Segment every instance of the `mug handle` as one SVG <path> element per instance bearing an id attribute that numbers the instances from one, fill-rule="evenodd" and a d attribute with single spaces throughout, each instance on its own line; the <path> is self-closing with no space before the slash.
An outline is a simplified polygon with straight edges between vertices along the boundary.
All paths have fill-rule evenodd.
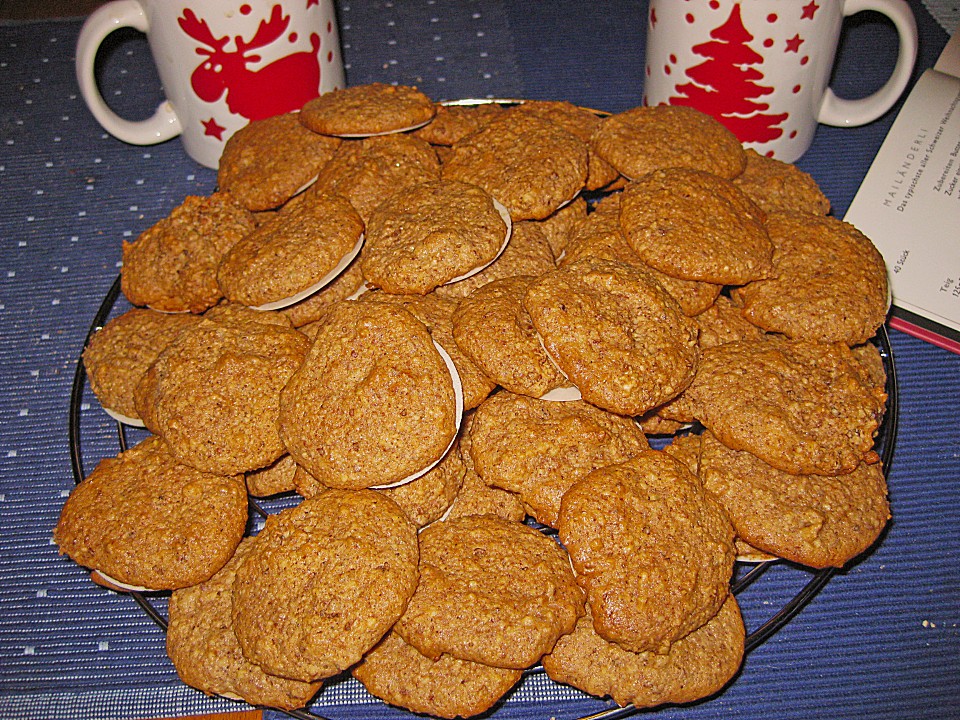
<path id="1" fill-rule="evenodd" d="M 94 70 L 96 57 L 100 46 L 108 35 L 121 28 L 128 26 L 147 34 L 149 25 L 145 12 L 137 0 L 114 0 L 94 11 L 83 24 L 77 43 L 75 68 L 81 95 L 95 118 L 105 130 L 122 141 L 138 145 L 150 145 L 170 139 L 180 134 L 183 128 L 168 100 L 161 103 L 152 117 L 141 121 L 131 121 L 123 119 L 111 110 L 104 100 L 97 85 Z"/>
<path id="2" fill-rule="evenodd" d="M 918 44 L 918 36 L 915 18 L 906 2 L 902 0 L 847 0 L 844 4 L 843 13 L 845 17 L 867 10 L 879 12 L 891 20 L 896 28 L 899 38 L 898 56 L 893 72 L 887 81 L 877 92 L 862 99 L 850 100 L 839 98 L 827 87 L 819 112 L 818 121 L 826 125 L 852 127 L 864 125 L 878 118 L 894 104 L 903 92 L 910 79 L 916 60 Z"/>

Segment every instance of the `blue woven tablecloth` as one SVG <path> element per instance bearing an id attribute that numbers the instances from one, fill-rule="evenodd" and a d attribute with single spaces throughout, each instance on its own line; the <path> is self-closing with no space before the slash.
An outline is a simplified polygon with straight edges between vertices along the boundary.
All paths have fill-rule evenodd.
<path id="1" fill-rule="evenodd" d="M 121 239 L 132 239 L 192 193 L 208 194 L 214 188 L 215 174 L 187 159 L 177 140 L 146 148 L 127 146 L 102 132 L 82 103 L 74 76 L 74 50 L 80 20 L 0 25 L 0 465 L 0 718 L 117 718 L 166 717 L 244 707 L 228 701 L 212 700 L 181 684 L 165 655 L 163 634 L 129 598 L 93 586 L 82 569 L 58 554 L 50 534 L 72 482 L 67 428 L 69 394 L 78 355 L 91 321 L 118 272 Z M 900 387 L 899 438 L 889 480 L 894 519 L 875 551 L 837 575 L 802 613 L 747 658 L 742 673 L 722 695 L 694 706 L 656 711 L 663 718 L 957 718 L 960 706 L 960 357 L 891 331 Z M 349 84 L 377 81 L 417 85 L 434 99 L 495 96 L 568 100 L 589 107 L 617 112 L 640 103 L 646 3 L 618 0 L 533 2 L 422 0 L 348 1 L 337 4 Z M 814 175 L 842 217 L 893 119 L 893 113 L 859 130 L 820 127 L 812 150 L 797 164 Z M 133 32 L 116 33 L 101 59 L 104 96 L 125 117 L 146 117 L 162 98 L 144 39 Z M 872 15 L 850 22 L 834 83 L 840 95 L 856 96 L 877 88 L 892 65 L 896 34 Z M 496 718 L 574 718 L 610 705 L 534 676 L 525 680 L 496 713 Z M 347 680 L 324 690 L 313 710 L 331 718 L 410 717 L 374 701 L 356 683 Z M 115 431 L 87 390 L 83 429 L 86 467 L 116 452 Z M 797 573 L 774 568 L 744 599 L 752 618 L 796 591 Z M 922 38 L 918 71 L 932 65 L 948 36 L 920 2 L 913 2 Z"/>

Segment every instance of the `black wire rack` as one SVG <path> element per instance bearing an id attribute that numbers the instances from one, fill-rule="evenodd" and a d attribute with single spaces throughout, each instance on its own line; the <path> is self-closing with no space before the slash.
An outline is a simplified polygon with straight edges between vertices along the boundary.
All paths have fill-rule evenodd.
<path id="1" fill-rule="evenodd" d="M 760 646 L 802 611 L 828 583 L 836 571 L 833 567 L 815 570 L 777 560 L 755 563 L 739 563 L 739 570 L 731 584 L 731 591 L 737 596 L 755 585 L 762 592 L 762 576 L 774 565 L 787 565 L 793 573 L 809 576 L 798 592 L 763 622 L 747 633 L 744 652 L 749 653 Z M 894 454 L 898 421 L 898 384 L 893 353 L 886 327 L 882 325 L 874 340 L 879 350 L 887 376 L 887 405 L 885 415 L 876 437 L 875 449 L 881 459 L 884 473 L 888 477 Z M 72 468 L 75 484 L 85 479 L 81 430 L 84 393 L 87 387 L 87 376 L 81 355 L 78 360 L 71 390 L 68 425 L 69 441 Z M 120 295 L 121 285 L 119 275 L 104 298 L 90 326 L 84 344 L 84 349 L 91 337 L 107 323 Z M 161 593 L 130 592 L 131 598 L 165 632 L 168 620 L 156 602 Z M 581 720 L 616 720 L 639 713 L 641 709 L 632 706 L 622 707 L 615 706 L 578 719 Z M 299 720 L 329 720 L 307 709 L 280 712 Z M 128 427 L 117 421 L 116 426 L 118 450 L 122 451 L 128 448 Z M 252 498 L 249 502 L 252 513 L 264 520 L 270 513 Z M 537 666 L 526 671 L 526 675 L 543 674 L 543 667 Z"/>

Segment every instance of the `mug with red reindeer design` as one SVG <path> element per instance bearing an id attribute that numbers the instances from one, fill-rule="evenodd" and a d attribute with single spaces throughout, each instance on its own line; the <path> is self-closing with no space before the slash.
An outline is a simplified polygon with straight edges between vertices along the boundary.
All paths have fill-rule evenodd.
<path id="1" fill-rule="evenodd" d="M 130 144 L 145 145 L 161 142 L 180 135 L 187 153 L 200 164 L 216 169 L 225 141 L 248 122 L 299 109 L 305 102 L 325 92 L 344 87 L 344 72 L 333 0 L 113 0 L 95 11 L 84 24 L 77 43 L 76 68 L 81 94 L 96 119 L 112 135 Z M 151 118 L 140 121 L 122 119 L 108 107 L 98 89 L 93 69 L 98 49 L 108 34 L 122 27 L 132 27 L 146 34 L 166 98 Z"/>
<path id="2" fill-rule="evenodd" d="M 917 32 L 914 18 L 905 0 L 651 0 L 648 17 L 644 103 L 648 105 L 667 104 L 692 106 L 719 119 L 749 148 L 786 162 L 794 162 L 810 147 L 817 124 L 852 127 L 869 123 L 888 111 L 907 87 L 917 53 Z M 828 86 L 845 17 L 867 10 L 883 14 L 894 24 L 900 40 L 896 64 L 887 82 L 876 93 L 860 99 L 840 99 Z"/>

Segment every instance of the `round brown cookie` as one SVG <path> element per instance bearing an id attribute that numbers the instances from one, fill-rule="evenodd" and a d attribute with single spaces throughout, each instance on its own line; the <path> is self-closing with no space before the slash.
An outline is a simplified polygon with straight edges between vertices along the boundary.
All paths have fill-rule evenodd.
<path id="1" fill-rule="evenodd" d="M 621 194 L 620 223 L 629 244 L 645 263 L 671 276 L 720 284 L 741 284 L 771 275 L 773 247 L 763 223 L 763 213 L 732 182 L 705 172 L 681 168 L 672 168 L 652 172 L 630 183 Z"/>
<path id="2" fill-rule="evenodd" d="M 820 568 L 829 566 L 841 567 L 873 544 L 885 526 L 890 516 L 885 478 L 879 461 L 862 462 L 850 473 L 838 476 L 792 475 L 776 469 L 748 452 L 728 449 L 711 433 L 704 434 L 701 458 L 701 475 L 705 488 L 714 494 L 725 508 L 739 537 L 754 547 L 800 564 Z"/>
<path id="3" fill-rule="evenodd" d="M 543 230 L 555 258 L 560 258 L 564 252 L 571 232 L 576 224 L 587 217 L 588 206 L 586 201 L 581 195 L 542 220 L 534 222 Z"/>
<path id="4" fill-rule="evenodd" d="M 444 456 L 438 464 L 426 473 L 412 481 L 395 487 L 377 490 L 395 501 L 417 527 L 422 528 L 442 518 L 456 498 L 461 488 L 466 470 L 458 447 L 456 443 Z"/>
<path id="5" fill-rule="evenodd" d="M 442 173 L 444 179 L 459 180 L 479 185 L 507 208 L 514 221 L 543 219 L 574 198 L 583 189 L 587 173 L 587 146 L 582 140 L 555 124 L 529 114 L 509 110 L 453 145 L 451 155 L 443 162 Z"/>
<path id="6" fill-rule="evenodd" d="M 344 136 L 360 136 L 399 132 L 423 125 L 432 119 L 436 110 L 432 100 L 414 87 L 379 83 L 370 83 L 331 91 L 309 101 L 303 106 L 299 114 L 300 122 L 311 131 L 325 135 Z"/>
<path id="7" fill-rule="evenodd" d="M 670 645 L 698 628 L 715 615 L 728 596 L 734 561 L 733 530 L 723 510 L 682 462 L 661 451 L 648 450 L 623 463 L 596 470 L 574 484 L 563 497 L 559 519 L 560 538 L 569 553 L 580 585 L 586 592 L 593 614 L 593 626 L 598 634 L 632 652 L 666 652 Z"/>
<path id="8" fill-rule="evenodd" d="M 592 149 L 627 178 L 636 179 L 653 170 L 680 167 L 705 171 L 724 178 L 734 178 L 742 172 L 746 163 L 745 153 L 736 136 L 711 116 L 684 106 L 657 106 L 653 107 L 636 107 L 604 119 L 590 142 Z"/>
<path id="9" fill-rule="evenodd" d="M 538 276 L 556 267 L 553 254 L 546 236 L 539 224 L 534 222 L 514 223 L 510 241 L 505 249 L 495 261 L 478 273 L 463 280 L 438 287 L 435 292 L 441 296 L 455 298 L 464 298 L 480 287 L 496 279 L 521 275 Z"/>
<path id="10" fill-rule="evenodd" d="M 699 342 L 701 350 L 725 343 L 743 340 L 757 340 L 763 337 L 764 331 L 744 318 L 740 307 L 725 295 L 717 296 L 715 303 L 693 317 L 699 328 Z"/>
<path id="11" fill-rule="evenodd" d="M 580 139 L 588 145 L 588 168 L 585 189 L 595 190 L 606 187 L 620 176 L 618 170 L 596 153 L 590 146 L 591 139 L 601 124 L 601 118 L 593 112 L 566 101 L 527 100 L 518 106 L 516 111 L 529 113 L 558 125 Z"/>
<path id="12" fill-rule="evenodd" d="M 283 210 L 234 245 L 222 260 L 216 277 L 224 296 L 230 301 L 254 307 L 269 306 L 307 292 L 329 277 L 354 249 L 364 234 L 364 223 L 349 201 L 342 197 L 317 193 L 308 200 Z"/>
<path id="13" fill-rule="evenodd" d="M 734 182 L 750 199 L 766 213 L 781 211 L 800 211 L 825 216 L 830 210 L 830 203 L 813 178 L 793 165 L 761 155 L 751 148 L 746 148 L 746 166 L 742 174 L 735 178 Z"/>
<path id="14" fill-rule="evenodd" d="M 427 124 L 412 132 L 417 136 L 434 145 L 448 147 L 467 135 L 477 130 L 492 118 L 505 111 L 505 106 L 495 102 L 473 105 L 448 105 L 438 104 L 433 119 Z"/>
<path id="15" fill-rule="evenodd" d="M 470 410 L 479 405 L 496 387 L 496 382 L 490 378 L 461 349 L 455 341 L 453 334 L 453 315 L 457 307 L 457 301 L 434 293 L 423 295 L 397 295 L 381 292 L 369 292 L 360 297 L 360 302 L 383 302 L 397 304 L 406 309 L 425 325 L 431 336 L 448 354 L 456 367 L 462 385 L 464 410 Z"/>
<path id="16" fill-rule="evenodd" d="M 819 344 L 767 336 L 761 340 L 730 342 L 705 350 L 694 382 L 684 394 L 700 421 L 730 448 L 749 451 L 775 467 L 791 474 L 837 475 L 852 472 L 870 451 L 885 401 L 885 394 L 871 382 L 862 368 L 843 343 Z"/>
<path id="17" fill-rule="evenodd" d="M 171 343 L 184 330 L 199 322 L 199 317 L 192 315 L 163 313 L 149 309 L 133 308 L 112 319 L 94 334 L 83 351 L 82 358 L 91 389 L 106 411 L 139 421 L 134 396 L 136 386 L 163 349 Z"/>
<path id="18" fill-rule="evenodd" d="M 649 652 L 633 653 L 603 639 L 594 631 L 589 615 L 580 619 L 574 632 L 560 639 L 553 652 L 543 658 L 543 666 L 550 678 L 557 682 L 568 684 L 590 694 L 602 697 L 610 696 L 619 706 L 652 707 L 669 703 L 689 703 L 716 693 L 735 676 L 741 665 L 745 648 L 745 628 L 735 597 L 730 594 L 716 615 L 701 627 L 673 643 L 665 655 Z"/>
<path id="19" fill-rule="evenodd" d="M 583 608 L 583 596 L 575 581 L 567 555 L 557 543 L 531 527 L 491 515 L 462 517 L 430 525 L 420 533 L 420 581 L 406 611 L 394 628 L 405 641 L 433 660 L 445 653 L 464 660 L 505 668 L 522 669 L 535 664 L 555 643 L 558 637 L 571 631 Z"/>
<path id="20" fill-rule="evenodd" d="M 270 674 L 310 682 L 332 676 L 352 666 L 383 637 L 404 611 L 417 583 L 418 546 L 416 529 L 393 500 L 371 490 L 351 491 L 331 489 L 268 518 L 253 547 L 236 572 L 233 588 L 233 626 L 244 656 Z"/>
<path id="21" fill-rule="evenodd" d="M 231 247 L 256 227 L 251 214 L 226 193 L 218 192 L 209 197 L 189 196 L 167 216 L 150 227 L 132 243 L 122 242 L 121 287 L 124 295 L 133 305 L 148 306 L 158 311 L 202 313 L 223 298 L 215 276 L 221 260 Z"/>
<path id="22" fill-rule="evenodd" d="M 481 370 L 488 377 L 511 392 L 538 397 L 567 384 L 566 380 L 546 354 L 538 339 L 537 333 L 522 302 L 530 285 L 536 278 L 529 276 L 514 276 L 493 281 L 477 289 L 457 305 L 453 318 L 453 336 L 457 345 Z"/>
<path id="23" fill-rule="evenodd" d="M 575 482 L 597 468 L 624 461 L 650 448 L 644 434 L 632 419 L 615 415 L 580 401 L 552 402 L 502 391 L 490 397 L 477 409 L 471 429 L 471 454 L 477 471 L 485 483 L 516 492 L 534 517 L 543 524 L 556 528 L 562 496 Z"/>
<path id="24" fill-rule="evenodd" d="M 404 308 L 392 304 L 345 301 L 334 305 L 322 323 L 307 358 L 282 391 L 279 423 L 284 445 L 299 464 L 326 486 L 354 489 L 396 483 L 430 465 L 445 453 L 455 435 L 458 421 L 452 376 L 425 326 Z"/>
<path id="25" fill-rule="evenodd" d="M 677 303 L 648 272 L 622 263 L 587 257 L 541 276 L 528 290 L 524 303 L 548 353 L 588 402 L 620 415 L 638 415 L 678 394 L 691 382 L 696 368 L 698 356 L 695 324 L 685 316 Z"/>
<path id="26" fill-rule="evenodd" d="M 308 297 L 292 305 L 282 308 L 278 311 L 290 320 L 294 327 L 301 328 L 322 319 L 333 304 L 342 300 L 346 300 L 359 290 L 364 282 L 359 260 L 355 258 L 333 281 Z"/>
<path id="27" fill-rule="evenodd" d="M 152 424 L 181 462 L 209 472 L 240 473 L 269 465 L 285 452 L 277 427 L 280 391 L 305 357 L 309 344 L 307 337 L 289 326 L 289 321 L 275 313 L 264 313 L 241 306 L 225 306 L 213 309 L 194 327 L 187 330 L 159 356 L 151 371 L 153 396 L 149 401 Z"/>
<path id="28" fill-rule="evenodd" d="M 217 179 L 220 189 L 231 193 L 243 206 L 252 211 L 262 211 L 279 207 L 315 179 L 320 170 L 332 158 L 341 140 L 312 133 L 301 124 L 297 113 L 289 113 L 251 122 L 232 135 L 225 144 L 220 158 Z"/>
<path id="29" fill-rule="evenodd" d="M 61 551 L 79 564 L 104 573 L 121 583 L 156 590 L 174 589 L 195 584 L 209 578 L 229 560 L 243 536 L 247 519 L 247 499 L 242 476 L 222 476 L 202 472 L 179 463 L 157 436 L 151 436 L 116 457 L 102 460 L 88 477 L 74 488 L 64 505 L 53 537 Z"/>
<path id="30" fill-rule="evenodd" d="M 702 442 L 702 435 L 694 433 L 676 435 L 663 447 L 663 451 L 683 463 L 693 475 L 699 478 L 700 458 Z"/>
<path id="31" fill-rule="evenodd" d="M 504 220 L 490 195 L 477 186 L 453 180 L 443 180 L 422 183 L 398 190 L 377 207 L 368 219 L 365 244 L 361 256 L 362 273 L 368 282 L 390 293 L 407 294 L 425 294 L 433 289 L 490 263 L 498 254 L 509 236 L 510 227 Z"/>
<path id="32" fill-rule="evenodd" d="M 471 717 L 486 712 L 522 678 L 522 671 L 495 667 L 457 659 L 449 655 L 443 655 L 437 660 L 430 659 L 405 642 L 396 632 L 391 631 L 352 671 L 353 676 L 363 684 L 370 693 L 388 703 L 415 712 L 443 718 Z"/>
<path id="33" fill-rule="evenodd" d="M 752 283 L 737 292 L 743 303 L 743 317 L 770 332 L 781 333 L 789 337 L 822 342 L 842 341 L 850 345 L 860 344 L 873 336 L 886 317 L 888 293 L 887 274 L 883 258 L 871 241 L 853 226 L 835 218 L 795 212 L 770 214 L 766 226 L 774 248 L 774 271 L 770 278 Z"/>
<path id="34" fill-rule="evenodd" d="M 398 134 L 343 142 L 331 160 L 320 173 L 317 180 L 303 196 L 306 200 L 315 194 L 337 194 L 347 198 L 365 221 L 379 204 L 397 190 L 419 183 L 439 179 L 440 165 L 435 151 L 427 142 L 408 134 Z"/>
<path id="35" fill-rule="evenodd" d="M 266 497 L 295 490 L 294 478 L 297 467 L 295 462 L 289 454 L 284 454 L 272 464 L 260 469 L 246 472 L 245 477 L 247 490 L 250 495 L 256 497 Z"/>
<path id="36" fill-rule="evenodd" d="M 303 708 L 322 686 L 320 682 L 307 683 L 269 675 L 243 656 L 233 628 L 232 608 L 233 584 L 237 569 L 252 548 L 255 538 L 245 538 L 230 561 L 209 580 L 193 586 L 173 591 L 169 601 L 166 650 L 181 680 L 187 684 L 209 695 L 218 695 L 244 701 L 253 705 L 263 705 L 286 710 Z"/>

